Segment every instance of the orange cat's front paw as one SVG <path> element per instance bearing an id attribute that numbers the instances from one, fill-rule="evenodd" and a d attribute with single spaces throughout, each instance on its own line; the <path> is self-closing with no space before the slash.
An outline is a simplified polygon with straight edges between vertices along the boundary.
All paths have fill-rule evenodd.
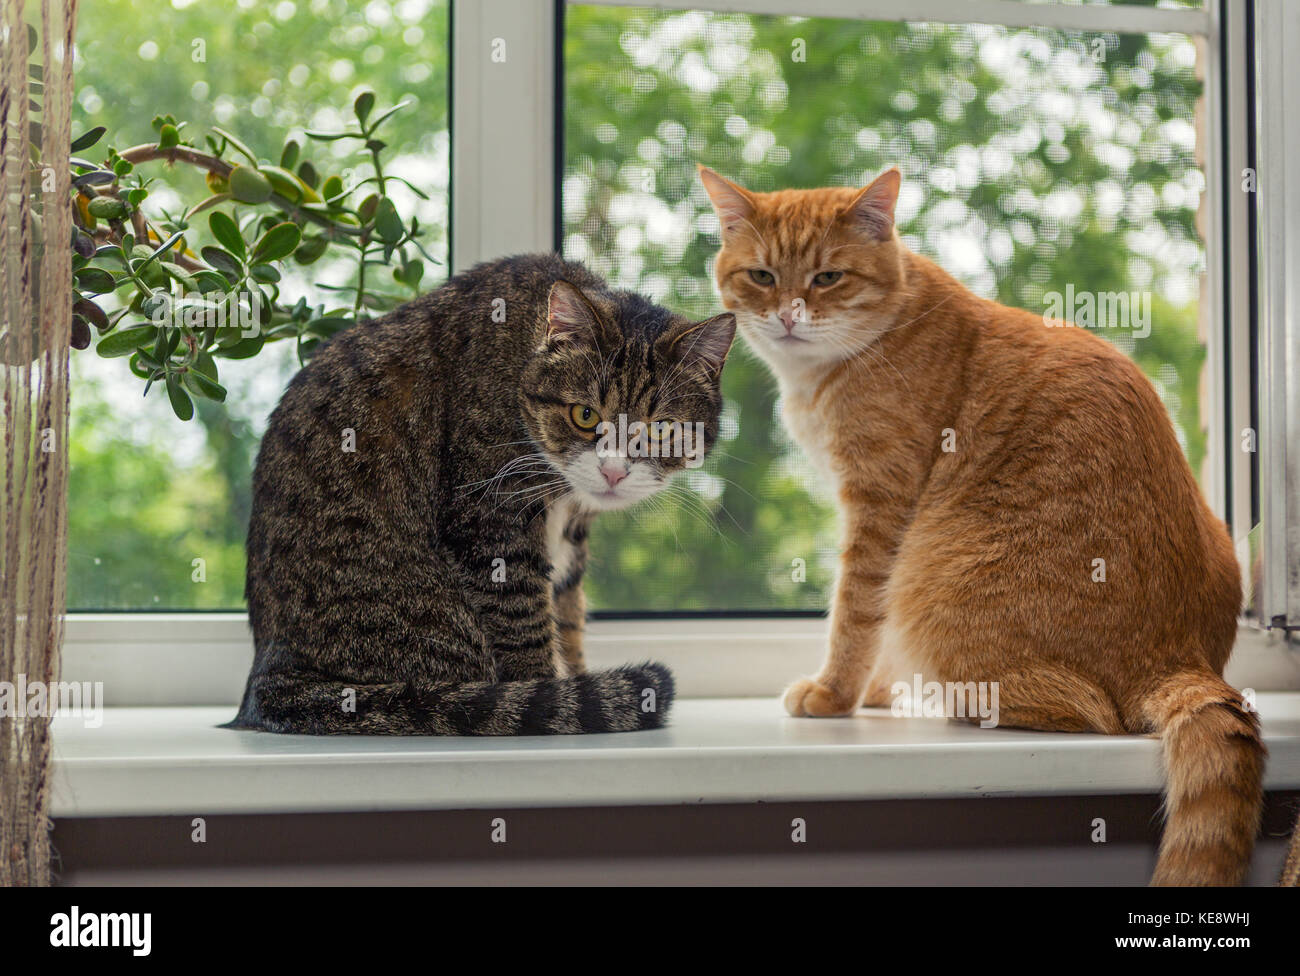
<path id="1" fill-rule="evenodd" d="M 814 679 L 804 678 L 798 680 L 787 689 L 784 698 L 784 707 L 789 715 L 797 717 L 830 717 L 848 715 L 856 709 L 856 702 L 844 698 L 838 695 L 830 688 Z"/>

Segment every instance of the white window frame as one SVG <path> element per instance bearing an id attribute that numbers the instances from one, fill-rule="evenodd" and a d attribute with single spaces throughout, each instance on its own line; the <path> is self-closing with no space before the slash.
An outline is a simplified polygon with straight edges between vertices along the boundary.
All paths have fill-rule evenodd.
<path id="1" fill-rule="evenodd" d="M 1249 202 L 1241 193 L 1224 197 L 1225 164 L 1238 172 L 1246 155 L 1246 126 L 1240 111 L 1223 113 L 1221 71 L 1230 103 L 1244 107 L 1249 58 L 1244 43 L 1245 0 L 1207 0 L 1203 10 L 1032 3 L 1005 0 L 802 0 L 799 16 L 888 21 L 932 21 L 1133 33 L 1172 32 L 1202 37 L 1206 88 L 1204 165 L 1209 176 L 1204 227 L 1208 263 L 1203 303 L 1208 312 L 1205 412 L 1209 418 L 1205 490 L 1213 509 L 1228 521 L 1239 544 L 1250 528 L 1251 458 L 1231 445 L 1229 433 L 1249 426 L 1249 303 L 1246 289 L 1226 290 L 1225 269 L 1241 282 L 1249 241 Z M 451 0 L 451 266 L 454 273 L 493 257 L 530 250 L 553 250 L 559 238 L 557 190 L 561 174 L 557 36 L 564 0 Z M 241 613 L 70 614 L 64 656 L 64 678 L 103 681 L 109 705 L 227 704 L 237 700 L 253 653 L 245 615 Z M 773 695 L 791 678 L 816 669 L 826 646 L 826 621 L 815 617 L 739 616 L 708 619 L 594 620 L 588 631 L 588 658 L 594 666 L 650 656 L 675 668 L 682 695 L 697 697 Z M 1300 688 L 1300 659 L 1279 636 L 1243 628 L 1228 676 L 1239 686 L 1275 690 Z M 794 13 L 788 0 L 659 0 L 658 7 L 781 15 Z M 1300 137 L 1290 132 L 1289 176 L 1300 188 Z M 1300 67 L 1288 60 L 1285 70 L 1294 90 Z M 592 0 L 609 5 L 636 6 L 635 0 Z M 1300 206 L 1299 191 L 1290 197 L 1293 211 Z M 1300 236 L 1300 219 L 1290 225 Z"/>
<path id="2" fill-rule="evenodd" d="M 1291 46 L 1300 41 L 1300 7 L 1275 0 L 1259 0 L 1256 6 L 1258 172 L 1259 274 L 1259 393 L 1260 507 L 1263 559 L 1260 615 L 1263 623 L 1289 632 L 1300 629 L 1300 157 L 1300 130 L 1296 122 L 1300 106 L 1300 69 Z"/>

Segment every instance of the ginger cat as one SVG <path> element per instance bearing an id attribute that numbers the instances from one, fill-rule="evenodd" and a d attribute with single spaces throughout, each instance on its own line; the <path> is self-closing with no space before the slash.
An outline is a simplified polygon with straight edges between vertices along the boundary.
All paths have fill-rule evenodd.
<path id="1" fill-rule="evenodd" d="M 1043 730 L 1162 735 L 1167 770 L 1166 824 L 1154 884 L 1236 884 L 1245 877 L 1261 815 L 1263 752 L 1256 719 L 1221 675 L 1234 642 L 1242 591 L 1229 533 L 1204 502 L 1158 394 L 1133 361 L 1090 332 L 977 297 L 934 263 L 906 249 L 894 231 L 894 210 L 902 177 L 891 168 L 867 187 L 752 192 L 701 166 L 701 178 L 720 220 L 722 243 L 714 271 L 724 306 L 737 315 L 740 331 L 779 380 L 789 430 L 837 492 L 845 530 L 827 661 L 817 676 L 796 681 L 785 694 L 785 708 L 793 716 L 844 716 L 863 705 L 888 706 L 894 681 L 998 682 L 1000 725 Z"/>

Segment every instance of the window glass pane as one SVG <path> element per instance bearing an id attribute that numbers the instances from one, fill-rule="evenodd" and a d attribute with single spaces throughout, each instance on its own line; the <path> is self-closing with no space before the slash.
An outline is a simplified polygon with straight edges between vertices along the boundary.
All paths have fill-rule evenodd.
<path id="1" fill-rule="evenodd" d="M 353 100 L 363 88 L 375 91 L 377 112 L 406 98 L 412 103 L 384 124 L 386 174 L 407 178 L 429 196 L 427 201 L 394 189 L 401 213 L 429 228 L 423 246 L 444 265 L 426 267 L 424 283 L 435 286 L 445 270 L 448 172 L 448 9 L 446 0 L 374 0 L 361 6 L 345 0 L 213 3 L 184 0 L 96 0 L 79 7 L 73 136 L 101 124 L 108 135 L 85 155 L 101 161 L 108 145 L 121 149 L 158 140 L 150 119 L 159 114 L 188 122 L 183 134 L 200 146 L 213 125 L 229 130 L 261 157 L 278 161 L 285 138 L 293 133 L 322 174 L 361 179 L 369 174 L 354 142 L 304 142 L 303 128 L 338 132 L 350 119 Z M 243 608 L 243 558 L 251 468 L 261 430 L 296 364 L 292 342 L 279 342 L 248 361 L 221 360 L 221 383 L 230 390 L 225 406 L 200 400 L 195 419 L 184 424 L 172 415 L 160 385 L 141 398 L 142 383 L 127 372 L 121 359 L 101 360 L 90 350 L 73 353 L 68 602 L 72 609 Z M 151 163 L 139 167 L 157 180 L 144 207 L 152 218 L 190 206 L 208 195 L 200 171 Z M 283 282 L 282 293 L 337 305 L 316 282 L 347 283 L 354 260 L 335 265 L 322 260 Z M 191 249 L 210 242 L 206 215 L 196 220 Z"/>
<path id="2" fill-rule="evenodd" d="M 978 294 L 1042 313 L 1052 293 L 1121 291 L 1149 297 L 1149 326 L 1100 332 L 1133 356 L 1157 385 L 1195 469 L 1205 456 L 1205 431 L 1197 393 L 1205 354 L 1198 320 L 1205 253 L 1198 231 L 1206 181 L 1196 154 L 1201 144 L 1199 42 L 1188 37 L 809 19 L 578 5 L 566 11 L 563 249 L 613 281 L 699 317 L 719 309 L 710 271 L 717 225 L 694 172 L 699 161 L 756 190 L 864 184 L 890 164 L 904 172 L 898 227 L 909 247 L 938 261 Z M 718 453 L 657 508 L 601 519 L 595 533 L 589 598 L 596 609 L 824 609 L 837 549 L 832 501 L 780 426 L 773 380 L 741 343 L 725 374 L 728 409 Z"/>

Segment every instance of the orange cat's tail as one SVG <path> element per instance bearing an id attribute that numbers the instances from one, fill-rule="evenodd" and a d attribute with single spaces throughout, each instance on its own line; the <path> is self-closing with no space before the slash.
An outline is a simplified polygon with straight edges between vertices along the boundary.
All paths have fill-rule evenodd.
<path id="1" fill-rule="evenodd" d="M 1257 717 L 1244 706 L 1242 695 L 1210 671 L 1182 671 L 1162 679 L 1146 701 L 1147 716 L 1163 737 L 1167 779 L 1166 802 L 1167 820 L 1152 885 L 1236 885 L 1244 881 L 1260 822 L 1264 755 Z"/>

